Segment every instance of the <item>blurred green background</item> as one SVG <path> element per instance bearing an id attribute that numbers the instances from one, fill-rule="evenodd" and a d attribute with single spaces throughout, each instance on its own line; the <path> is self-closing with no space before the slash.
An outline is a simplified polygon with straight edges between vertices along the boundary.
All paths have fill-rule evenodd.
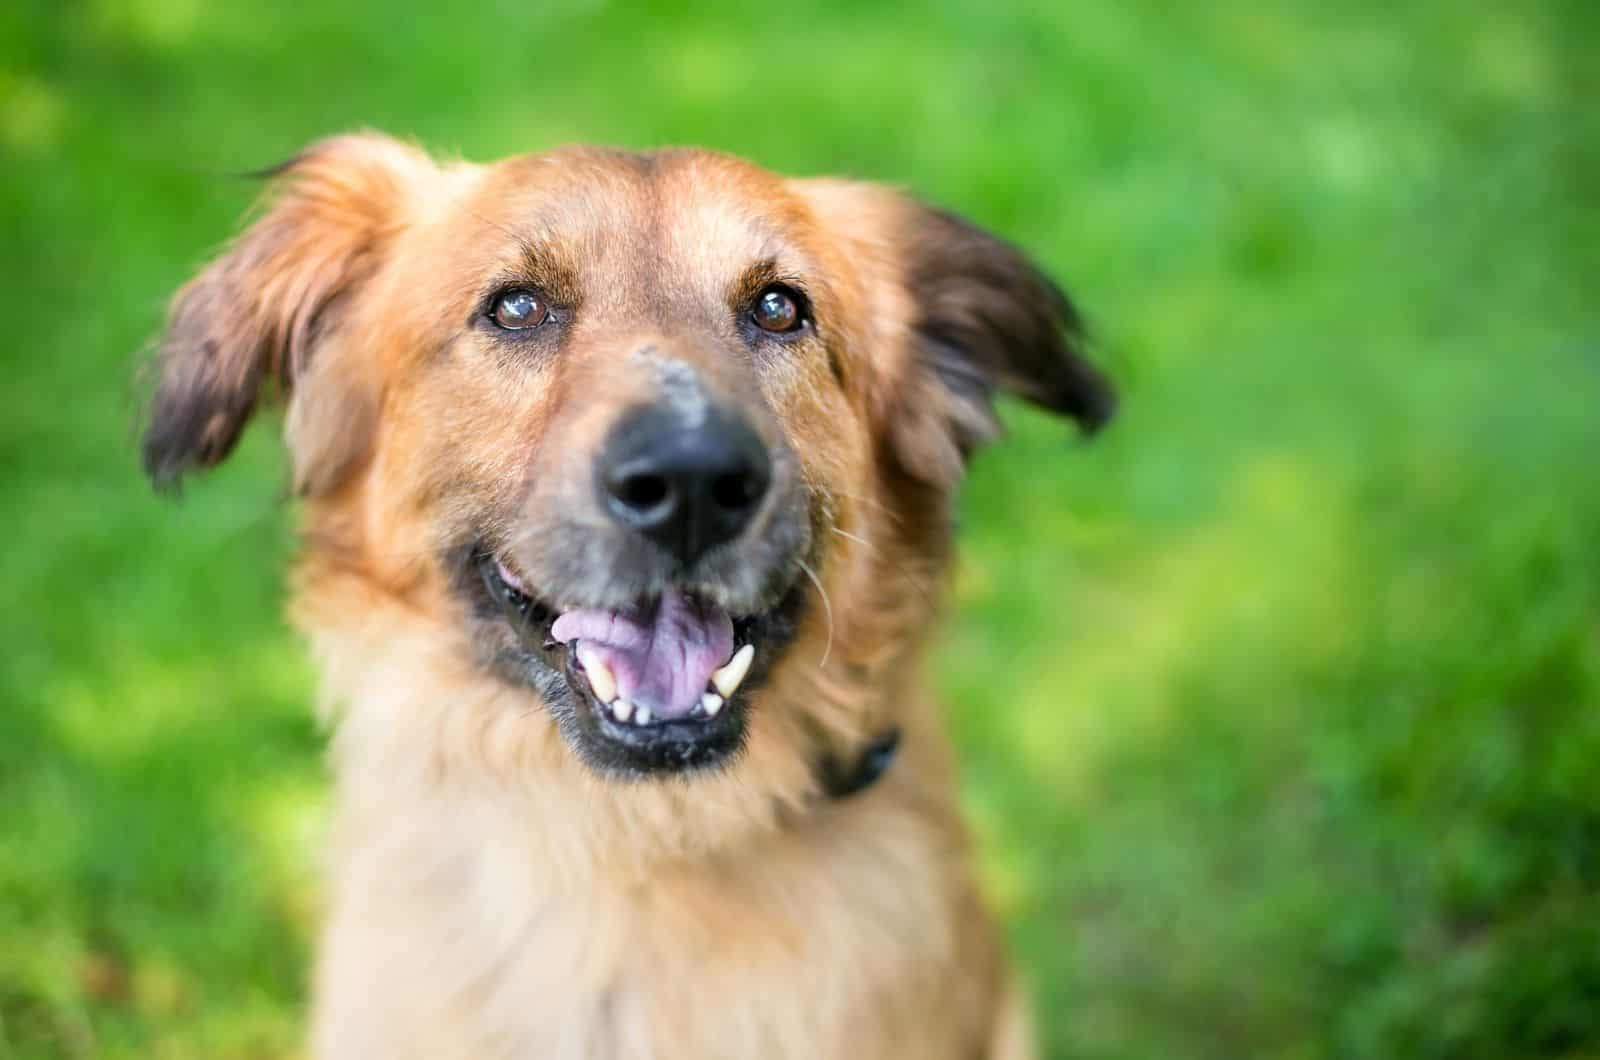
<path id="1" fill-rule="evenodd" d="M 0 1057 L 269 1057 L 297 1053 L 326 789 L 305 654 L 280 617 L 291 516 L 274 425 L 257 427 L 236 459 L 171 505 L 151 497 L 134 462 L 135 353 L 156 329 L 166 296 L 231 233 L 257 189 L 224 175 L 272 163 L 318 135 L 368 125 L 416 137 L 437 151 L 487 159 L 571 140 L 720 146 L 781 170 L 899 181 L 1023 243 L 1078 295 L 1124 394 L 1124 415 L 1093 445 L 1039 416 L 1011 409 L 1012 440 L 978 460 L 964 497 L 964 553 L 937 668 L 964 754 L 966 798 L 983 842 L 984 871 L 1033 983 L 1050 1056 L 1072 1058 L 1599 1057 L 1600 1044 L 1600 6 L 1573 2 L 1033 2 L 889 8 L 805 0 L 770 6 L 487 2 L 453 10 L 389 4 L 217 4 L 194 0 L 11 0 L 0 8 L 0 503 Z"/>

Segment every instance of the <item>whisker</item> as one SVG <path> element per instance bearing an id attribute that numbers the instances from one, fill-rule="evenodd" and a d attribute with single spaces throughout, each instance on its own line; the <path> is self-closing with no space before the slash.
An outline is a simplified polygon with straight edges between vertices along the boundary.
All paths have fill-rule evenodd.
<path id="1" fill-rule="evenodd" d="M 835 526 L 830 526 L 829 531 L 855 543 L 860 544 L 872 551 L 873 554 L 888 562 L 917 594 L 926 606 L 932 608 L 934 604 L 932 595 L 924 584 L 910 572 L 909 568 L 904 563 L 878 547 L 866 539 Z"/>
<path id="2" fill-rule="evenodd" d="M 823 654 L 817 665 L 819 669 L 824 668 L 830 656 L 834 633 L 834 620 L 831 602 L 820 580 L 810 566 L 803 560 L 798 560 L 799 566 L 816 588 L 823 602 L 827 624 L 827 637 Z"/>
<path id="3" fill-rule="evenodd" d="M 829 526 L 830 531 L 846 539 L 860 544 L 872 550 L 877 554 L 881 554 L 877 548 L 868 540 L 852 533 L 843 530 L 837 526 Z"/>
<path id="4" fill-rule="evenodd" d="M 526 235 L 473 209 L 459 198 L 453 199 L 450 205 L 485 225 L 498 230 L 512 239 L 525 254 L 532 255 L 537 252 L 534 245 Z"/>
<path id="5" fill-rule="evenodd" d="M 903 525 L 903 520 L 900 514 L 880 500 L 847 490 L 832 488 L 827 491 L 836 496 L 872 508 L 882 513 L 895 525 Z"/>

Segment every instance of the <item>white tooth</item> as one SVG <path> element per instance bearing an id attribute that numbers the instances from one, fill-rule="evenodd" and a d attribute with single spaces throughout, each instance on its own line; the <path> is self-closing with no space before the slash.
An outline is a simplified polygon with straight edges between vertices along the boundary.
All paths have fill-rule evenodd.
<path id="1" fill-rule="evenodd" d="M 648 725 L 652 719 L 652 715 L 650 709 L 645 705 L 638 706 L 634 715 L 634 724 L 639 725 Z"/>
<path id="2" fill-rule="evenodd" d="M 706 692 L 700 698 L 699 705 L 707 717 L 715 717 L 722 707 L 724 702 L 722 697 L 714 693 Z"/>
<path id="3" fill-rule="evenodd" d="M 628 722 L 634 712 L 634 706 L 629 700 L 619 698 L 610 704 L 612 712 L 618 722 Z"/>
<path id="4" fill-rule="evenodd" d="M 727 664 L 712 673 L 711 682 L 724 697 L 731 697 L 741 684 L 748 672 L 755 652 L 754 645 L 746 644 L 736 652 Z"/>
<path id="5" fill-rule="evenodd" d="M 580 645 L 577 651 L 577 657 L 597 698 L 603 703 L 609 703 L 616 698 L 617 688 L 615 677 L 597 652 L 584 646 Z"/>

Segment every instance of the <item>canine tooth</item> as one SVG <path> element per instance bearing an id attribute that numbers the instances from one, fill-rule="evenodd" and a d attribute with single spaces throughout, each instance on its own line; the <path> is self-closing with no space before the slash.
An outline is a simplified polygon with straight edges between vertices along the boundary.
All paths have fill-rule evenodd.
<path id="1" fill-rule="evenodd" d="M 577 657 L 584 670 L 592 689 L 599 700 L 603 703 L 610 703 L 617 696 L 617 684 L 614 676 L 597 651 L 580 646 L 577 651 Z"/>
<path id="2" fill-rule="evenodd" d="M 699 705 L 707 717 L 715 717 L 725 703 L 722 697 L 714 693 L 706 692 L 700 698 Z"/>
<path id="3" fill-rule="evenodd" d="M 746 644 L 737 650 L 728 663 L 711 674 L 711 682 L 724 698 L 731 697 L 738 688 L 748 673 L 755 651 L 753 644 Z"/>
<path id="4" fill-rule="evenodd" d="M 627 723 L 634 713 L 634 706 L 629 700 L 619 698 L 610 704 L 612 712 L 617 721 Z"/>
<path id="5" fill-rule="evenodd" d="M 650 710 L 647 706 L 641 705 L 637 707 L 634 716 L 634 723 L 637 725 L 646 725 L 650 723 L 652 719 L 652 714 Z"/>

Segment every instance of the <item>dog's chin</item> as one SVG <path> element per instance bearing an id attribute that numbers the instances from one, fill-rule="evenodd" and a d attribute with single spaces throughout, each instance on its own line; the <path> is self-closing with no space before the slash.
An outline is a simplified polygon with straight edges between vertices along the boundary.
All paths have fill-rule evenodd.
<path id="1" fill-rule="evenodd" d="M 493 663 L 502 677 L 538 692 L 567 742 L 584 762 L 604 775 L 623 779 L 724 768 L 743 748 L 751 702 L 793 637 L 804 601 L 803 582 L 793 578 L 772 607 L 734 615 L 711 601 L 715 594 L 691 583 L 672 586 L 661 594 L 616 608 L 557 608 L 503 557 L 477 546 L 465 558 L 464 582 L 478 602 L 479 617 L 499 627 Z"/>

